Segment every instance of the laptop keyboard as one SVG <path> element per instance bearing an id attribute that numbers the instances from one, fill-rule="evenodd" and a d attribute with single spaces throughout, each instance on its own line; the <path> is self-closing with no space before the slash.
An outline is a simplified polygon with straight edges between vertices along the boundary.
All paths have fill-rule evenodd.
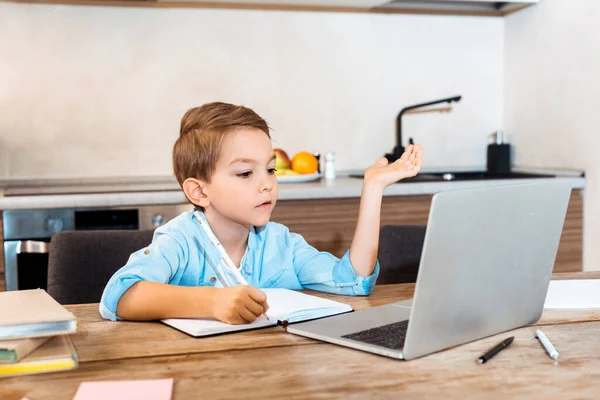
<path id="1" fill-rule="evenodd" d="M 408 324 L 408 320 L 398 322 L 377 327 L 342 336 L 344 338 L 379 346 L 395 350 L 401 350 L 404 346 Z"/>

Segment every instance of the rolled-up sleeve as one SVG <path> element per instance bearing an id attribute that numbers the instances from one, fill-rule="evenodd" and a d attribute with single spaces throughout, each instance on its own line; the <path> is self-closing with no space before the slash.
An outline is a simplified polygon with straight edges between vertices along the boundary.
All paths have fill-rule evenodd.
<path id="1" fill-rule="evenodd" d="M 179 275 L 179 267 L 186 264 L 187 253 L 185 247 L 175 237 L 157 230 L 150 245 L 132 254 L 127 263 L 111 277 L 104 290 L 99 307 L 102 317 L 114 321 L 122 319 L 116 315 L 117 305 L 122 295 L 134 284 L 141 281 L 149 281 L 161 283 L 169 283 Z"/>
<path id="2" fill-rule="evenodd" d="M 309 245 L 301 235 L 293 233 L 289 233 L 293 246 L 293 261 L 297 276 L 302 286 L 309 289 L 338 294 L 353 295 L 367 295 L 371 293 L 375 284 L 379 271 L 379 262 L 376 261 L 373 273 L 367 277 L 362 277 L 357 274 L 351 262 L 349 250 L 346 252 L 342 258 L 338 258 L 331 254 L 326 252 L 321 252 Z"/>

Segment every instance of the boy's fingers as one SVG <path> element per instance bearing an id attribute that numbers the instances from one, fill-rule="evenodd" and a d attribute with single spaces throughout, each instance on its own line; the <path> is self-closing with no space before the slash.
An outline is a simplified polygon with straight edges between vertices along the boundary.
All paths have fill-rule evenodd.
<path id="1" fill-rule="evenodd" d="M 235 325 L 244 324 L 248 322 L 240 316 L 239 313 L 238 314 L 231 318 L 226 322 L 229 324 Z"/>
<path id="2" fill-rule="evenodd" d="M 239 310 L 239 315 L 246 323 L 250 323 L 256 320 L 256 315 L 246 308 L 241 308 L 243 309 Z"/>
<path id="3" fill-rule="evenodd" d="M 265 311 L 264 307 L 262 304 L 258 303 L 251 299 L 249 299 L 249 301 L 245 303 L 245 308 L 249 310 L 253 315 L 258 316 L 264 313 Z"/>
<path id="4" fill-rule="evenodd" d="M 382 167 L 387 165 L 388 163 L 388 161 L 386 157 L 383 157 L 379 159 L 376 163 L 377 165 L 382 166 Z"/>
<path id="5" fill-rule="evenodd" d="M 420 169 L 422 164 L 423 158 L 421 157 L 417 157 L 415 161 L 415 168 Z"/>
<path id="6" fill-rule="evenodd" d="M 401 156 L 399 160 L 405 161 L 405 160 L 409 159 L 410 156 L 413 151 L 414 147 L 413 145 L 409 145 Z"/>
<path id="7" fill-rule="evenodd" d="M 417 150 L 413 151 L 410 155 L 408 159 L 412 162 L 416 158 L 417 154 Z"/>
<path id="8" fill-rule="evenodd" d="M 248 293 L 251 298 L 255 301 L 261 304 L 262 304 L 266 303 L 267 298 L 266 294 L 262 291 L 258 289 L 253 287 L 249 287 Z"/>
<path id="9" fill-rule="evenodd" d="M 421 157 L 423 156 L 423 152 L 424 152 L 423 148 L 419 145 L 417 151 L 417 157 Z"/>
<path id="10" fill-rule="evenodd" d="M 415 166 L 418 168 L 420 168 L 422 164 L 423 158 L 423 149 L 420 145 L 419 148 L 417 151 L 417 156 L 415 160 Z"/>
<path id="11" fill-rule="evenodd" d="M 417 144 L 418 145 L 414 145 L 413 150 L 408 157 L 405 163 L 404 164 L 407 169 L 412 170 L 418 168 L 422 162 L 422 158 L 423 150 L 421 146 Z"/>

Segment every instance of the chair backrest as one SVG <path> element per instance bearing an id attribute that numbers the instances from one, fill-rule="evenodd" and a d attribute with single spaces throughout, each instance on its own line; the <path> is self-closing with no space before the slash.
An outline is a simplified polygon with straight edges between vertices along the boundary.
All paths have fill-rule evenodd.
<path id="1" fill-rule="evenodd" d="M 99 302 L 104 288 L 111 276 L 120 268 L 125 265 L 130 255 L 134 252 L 150 244 L 152 240 L 153 231 L 113 230 L 102 231 L 70 231 L 60 232 L 51 237 L 48 267 L 48 293 L 62 304 L 94 303 Z"/>
<path id="2" fill-rule="evenodd" d="M 425 236 L 426 226 L 422 225 L 389 225 L 381 227 L 378 255 L 378 260 L 380 264 L 380 274 L 377 280 L 377 284 L 408 283 L 416 281 Z"/>

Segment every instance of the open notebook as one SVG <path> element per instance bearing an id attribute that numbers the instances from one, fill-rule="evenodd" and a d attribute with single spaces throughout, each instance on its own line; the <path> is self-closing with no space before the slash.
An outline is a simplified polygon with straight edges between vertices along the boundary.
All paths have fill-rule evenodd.
<path id="1" fill-rule="evenodd" d="M 252 323 L 240 325 L 230 325 L 216 320 L 200 319 L 166 319 L 161 322 L 195 337 L 199 337 L 246 330 L 255 329 L 276 325 L 285 322 L 291 323 L 305 321 L 343 313 L 353 311 L 349 305 L 326 299 L 286 289 L 262 289 L 267 296 L 267 302 L 270 308 L 267 313 L 268 319 L 260 317 Z"/>

